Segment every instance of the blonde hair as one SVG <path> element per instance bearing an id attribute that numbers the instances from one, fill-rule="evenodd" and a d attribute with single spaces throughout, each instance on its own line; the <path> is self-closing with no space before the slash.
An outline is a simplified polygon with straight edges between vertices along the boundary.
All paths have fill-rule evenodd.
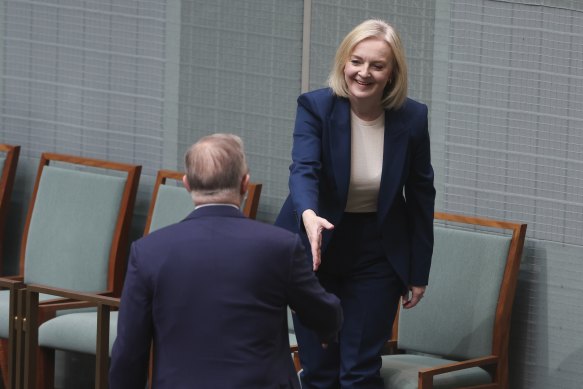
<path id="1" fill-rule="evenodd" d="M 399 35 L 393 27 L 384 21 L 376 19 L 369 19 L 356 26 L 352 31 L 347 34 L 339 46 L 336 53 L 334 63 L 328 79 L 328 84 L 336 96 L 349 97 L 348 87 L 344 77 L 344 68 L 352 53 L 355 46 L 364 40 L 373 37 L 377 37 L 382 39 L 387 42 L 391 49 L 393 58 L 391 77 L 383 93 L 381 101 L 382 106 L 386 109 L 397 109 L 403 105 L 407 97 L 407 66 L 404 52 Z"/>
<path id="2" fill-rule="evenodd" d="M 215 200 L 219 201 L 240 195 L 240 187 L 242 179 L 248 172 L 243 143 L 240 137 L 232 134 L 213 134 L 202 138 L 188 149 L 185 155 L 186 178 L 193 197 L 199 199 L 203 198 L 207 201 Z"/>

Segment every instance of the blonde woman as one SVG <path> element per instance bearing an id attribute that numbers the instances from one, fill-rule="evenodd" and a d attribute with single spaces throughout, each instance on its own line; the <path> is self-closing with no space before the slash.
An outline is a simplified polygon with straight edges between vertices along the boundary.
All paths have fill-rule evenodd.
<path id="1" fill-rule="evenodd" d="M 381 349 L 388 338 L 401 295 L 404 308 L 412 308 L 422 299 L 428 281 L 433 247 L 433 218 L 435 194 L 428 128 L 428 111 L 425 105 L 407 98 L 407 65 L 399 36 L 393 27 L 381 20 L 367 20 L 357 26 L 347 35 L 339 46 L 329 78 L 329 87 L 301 95 L 298 99 L 289 183 L 290 193 L 276 221 L 278 225 L 301 235 L 314 271 L 325 289 L 339 296 L 344 313 L 344 322 L 338 341 L 322 346 L 322 340 L 294 317 L 294 323 L 299 345 L 303 388 L 384 388 L 379 374 Z"/>

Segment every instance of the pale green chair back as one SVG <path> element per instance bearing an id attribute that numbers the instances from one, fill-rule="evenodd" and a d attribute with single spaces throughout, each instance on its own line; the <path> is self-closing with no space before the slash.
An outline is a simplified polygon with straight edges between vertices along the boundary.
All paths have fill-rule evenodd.
<path id="1" fill-rule="evenodd" d="M 192 198 L 183 186 L 176 186 L 167 184 L 159 186 L 155 200 L 155 206 L 151 218 L 149 232 L 151 232 L 182 220 L 190 214 L 194 210 L 194 206 Z"/>
<path id="2" fill-rule="evenodd" d="M 436 226 L 434 229 L 435 239 L 430 281 L 425 297 L 416 308 L 408 310 L 402 310 L 399 316 L 399 348 L 444 356 L 453 359 L 466 359 L 491 354 L 495 314 L 502 280 L 506 264 L 511 237 L 473 231 L 468 231 Z"/>
<path id="3" fill-rule="evenodd" d="M 126 182 L 125 178 L 51 166 L 46 166 L 41 177 L 28 232 L 25 258 L 24 279 L 25 283 L 43 284 L 68 289 L 97 292 L 107 289 L 108 272 L 110 253 Z"/>
<path id="4" fill-rule="evenodd" d="M 109 292 L 115 294 L 121 294 L 129 239 L 129 233 L 141 167 L 134 165 L 61 154 L 43 153 L 41 159 L 22 241 L 20 269 L 25 282 L 87 292 Z"/>

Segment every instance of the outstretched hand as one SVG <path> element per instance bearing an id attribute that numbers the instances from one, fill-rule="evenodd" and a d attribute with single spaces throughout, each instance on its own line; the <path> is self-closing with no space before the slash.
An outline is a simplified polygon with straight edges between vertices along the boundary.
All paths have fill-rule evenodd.
<path id="1" fill-rule="evenodd" d="M 323 229 L 330 230 L 334 229 L 334 225 L 329 222 L 325 219 L 318 216 L 316 214 L 313 210 L 308 209 L 302 213 L 302 218 L 307 235 L 310 243 L 313 262 L 313 270 L 316 271 L 319 267 L 321 263 L 321 251 L 322 233 Z"/>

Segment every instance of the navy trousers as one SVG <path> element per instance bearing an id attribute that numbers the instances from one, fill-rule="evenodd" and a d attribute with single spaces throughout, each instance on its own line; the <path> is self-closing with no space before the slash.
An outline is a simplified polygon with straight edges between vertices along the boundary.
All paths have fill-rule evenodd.
<path id="1" fill-rule="evenodd" d="M 344 319 L 338 342 L 329 344 L 327 348 L 322 348 L 321 341 L 314 332 L 306 328 L 294 317 L 294 326 L 298 342 L 302 370 L 301 377 L 303 389 L 354 389 L 359 388 L 382 389 L 384 385 L 379 373 L 381 365 L 381 352 L 384 344 L 390 338 L 392 325 L 404 286 L 387 259 L 383 251 L 375 213 L 345 213 L 341 222 L 335 228 L 331 242 L 322 256 L 322 263 L 317 273 L 320 282 L 325 289 L 339 297 L 343 309 Z"/>

